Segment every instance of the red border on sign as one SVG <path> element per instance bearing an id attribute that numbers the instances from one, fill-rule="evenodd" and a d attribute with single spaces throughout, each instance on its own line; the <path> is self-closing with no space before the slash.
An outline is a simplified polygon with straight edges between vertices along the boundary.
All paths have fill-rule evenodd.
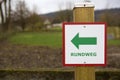
<path id="1" fill-rule="evenodd" d="M 106 66 L 107 65 L 106 60 L 107 62 L 107 24 L 103 22 L 94 22 L 86 23 L 72 22 L 68 23 L 70 22 L 66 23 L 63 23 L 62 32 L 62 43 L 63 41 L 62 46 L 62 56 L 63 60 L 62 58 L 63 64 L 65 66 Z M 105 40 L 104 48 L 105 52 L 104 50 L 104 64 L 66 64 L 65 61 L 65 49 L 66 51 L 65 46 L 65 25 L 80 25 L 81 24 L 99 24 L 97 25 L 101 24 L 105 25 L 104 30 L 105 35 L 104 36 L 104 42 Z"/>

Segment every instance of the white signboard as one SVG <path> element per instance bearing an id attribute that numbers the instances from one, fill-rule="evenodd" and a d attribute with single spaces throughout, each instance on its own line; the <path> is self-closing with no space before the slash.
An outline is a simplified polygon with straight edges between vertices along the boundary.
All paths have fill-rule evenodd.
<path id="1" fill-rule="evenodd" d="M 63 26 L 63 62 L 65 66 L 105 66 L 106 64 L 106 53 L 105 55 L 106 51 L 106 27 L 104 23 L 64 23 Z"/>

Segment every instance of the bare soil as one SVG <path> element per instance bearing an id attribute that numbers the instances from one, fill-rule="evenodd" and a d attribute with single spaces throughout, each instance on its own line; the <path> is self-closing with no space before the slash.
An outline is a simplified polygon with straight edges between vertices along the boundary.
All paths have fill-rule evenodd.
<path id="1" fill-rule="evenodd" d="M 64 67 L 63 67 L 62 62 L 62 49 L 59 49 L 39 46 L 34 46 L 20 45 L 10 44 L 10 43 L 6 41 L 2 41 L 1 43 L 0 41 L 0 70 L 9 69 L 7 70 L 12 69 L 14 70 L 19 69 L 23 70 L 21 69 L 37 70 L 35 69 L 45 68 L 66 68 Z M 109 46 L 107 49 L 107 67 L 110 68 L 120 68 L 120 46 Z"/>

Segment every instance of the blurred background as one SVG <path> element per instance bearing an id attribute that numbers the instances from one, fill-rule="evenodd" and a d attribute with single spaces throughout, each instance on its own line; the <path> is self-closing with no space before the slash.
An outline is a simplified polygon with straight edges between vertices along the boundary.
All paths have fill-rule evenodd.
<path id="1" fill-rule="evenodd" d="M 36 0 L 35 1 L 29 0 L 0 0 L 0 2 L 1 8 L 0 6 L 1 15 L 0 20 L 1 26 L 0 28 L 1 32 L 4 31 L 24 31 L 39 30 L 46 27 L 48 28 L 53 27 L 58 25 L 60 28 L 60 24 L 63 22 L 72 22 L 72 10 L 74 6 L 74 3 L 81 2 L 83 1 L 81 0 L 64 0 L 66 1 L 60 0 L 52 0 L 50 1 L 46 0 L 42 1 Z M 120 4 L 119 6 L 120 1 L 118 0 L 99 0 L 101 1 L 92 0 L 92 1 L 95 5 L 95 21 L 98 22 L 107 22 L 108 26 L 111 27 L 119 27 L 120 25 L 119 20 L 120 20 L 119 16 L 120 12 L 119 7 L 120 9 Z M 49 24 L 49 26 L 44 26 L 47 24 Z M 116 37 L 119 37 L 119 35 L 116 35 Z"/>
<path id="2" fill-rule="evenodd" d="M 74 3 L 82 2 L 84 0 L 0 0 L 0 80 L 54 80 L 74 80 L 74 67 L 63 67 L 62 62 L 62 23 L 65 22 L 73 22 L 73 11 Z M 96 80 L 120 80 L 120 0 L 90 0 L 94 3 L 95 7 L 95 22 L 106 22 L 107 24 L 107 66 L 105 67 L 96 67 Z"/>

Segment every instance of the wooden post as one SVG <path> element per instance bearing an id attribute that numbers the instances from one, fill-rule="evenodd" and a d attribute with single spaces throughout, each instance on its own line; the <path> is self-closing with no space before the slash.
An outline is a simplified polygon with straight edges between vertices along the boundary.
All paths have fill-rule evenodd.
<path id="1" fill-rule="evenodd" d="M 89 2 L 83 2 L 85 3 L 75 4 L 75 6 L 73 10 L 73 14 L 74 22 L 94 22 L 94 5 Z M 75 80 L 95 80 L 95 68 L 93 67 L 76 67 L 75 70 Z"/>

